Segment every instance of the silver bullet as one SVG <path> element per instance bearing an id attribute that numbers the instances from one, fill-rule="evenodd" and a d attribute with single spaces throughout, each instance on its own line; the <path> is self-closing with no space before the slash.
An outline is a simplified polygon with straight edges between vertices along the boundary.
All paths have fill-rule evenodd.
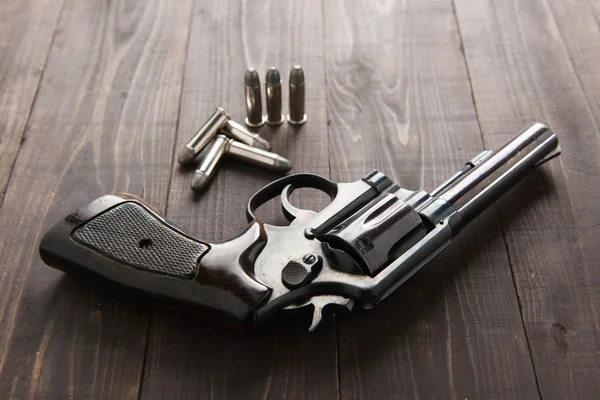
<path id="1" fill-rule="evenodd" d="M 195 172 L 191 182 L 191 189 L 195 192 L 201 192 L 208 184 L 211 179 L 215 169 L 218 163 L 225 153 L 228 145 L 229 139 L 222 135 L 217 135 L 202 162 Z"/>
<path id="2" fill-rule="evenodd" d="M 307 115 L 305 113 L 305 78 L 303 68 L 299 65 L 294 65 L 290 71 L 289 82 L 289 112 L 287 119 L 290 124 L 296 125 L 300 125 L 305 123 L 307 119 Z"/>
<path id="3" fill-rule="evenodd" d="M 253 68 L 248 68 L 245 73 L 244 78 L 245 96 L 247 116 L 245 120 L 246 125 L 253 127 L 257 127 L 261 126 L 265 123 L 262 113 L 262 103 L 260 83 L 260 79 L 257 71 Z"/>
<path id="4" fill-rule="evenodd" d="M 270 125 L 280 125 L 285 119 L 282 112 L 281 76 L 277 68 L 272 67 L 267 70 L 265 86 L 266 90 L 267 120 L 265 121 Z"/>
<path id="5" fill-rule="evenodd" d="M 282 172 L 287 172 L 291 170 L 292 166 L 291 162 L 287 159 L 275 153 L 256 148 L 237 141 L 230 138 L 226 149 L 226 153 L 236 158 L 261 167 L 272 170 Z"/>
<path id="6" fill-rule="evenodd" d="M 215 111 L 203 125 L 189 142 L 184 147 L 179 154 L 177 160 L 179 164 L 184 165 L 191 164 L 201 151 L 215 136 L 219 130 L 225 126 L 230 117 L 223 108 L 217 107 Z"/>
<path id="7" fill-rule="evenodd" d="M 249 131 L 243 126 L 235 121 L 229 120 L 225 126 L 222 130 L 225 134 L 231 138 L 263 150 L 270 150 L 270 143 L 259 135 Z"/>

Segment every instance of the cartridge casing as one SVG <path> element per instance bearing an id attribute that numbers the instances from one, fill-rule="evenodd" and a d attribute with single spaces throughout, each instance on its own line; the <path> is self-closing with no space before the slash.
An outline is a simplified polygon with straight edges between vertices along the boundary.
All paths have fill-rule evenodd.
<path id="1" fill-rule="evenodd" d="M 244 89 L 246 108 L 247 116 L 245 120 L 246 125 L 253 127 L 258 127 L 263 125 L 265 121 L 262 112 L 262 103 L 260 81 L 258 73 L 254 68 L 248 68 L 245 73 L 244 80 Z"/>
<path id="2" fill-rule="evenodd" d="M 292 166 L 289 160 L 275 153 L 250 146 L 232 139 L 230 138 L 226 149 L 226 153 L 236 158 L 267 169 L 276 171 L 285 172 L 291 170 Z"/>
<path id="3" fill-rule="evenodd" d="M 304 72 L 301 66 L 296 65 L 290 70 L 289 85 L 289 112 L 287 119 L 290 124 L 296 125 L 300 125 L 305 123 L 307 119 L 307 115 L 305 113 L 305 79 Z"/>
<path id="4" fill-rule="evenodd" d="M 267 117 L 266 122 L 270 125 L 279 125 L 284 121 L 284 117 L 282 113 L 282 100 L 281 79 L 279 71 L 275 67 L 271 67 L 267 72 L 265 86 L 266 90 L 267 104 Z"/>
<path id="5" fill-rule="evenodd" d="M 231 138 L 247 144 L 254 147 L 265 150 L 270 150 L 270 143 L 259 135 L 255 133 L 251 132 L 243 126 L 235 121 L 229 120 L 226 125 L 222 130 L 227 136 Z"/>
<path id="6" fill-rule="evenodd" d="M 218 163 L 225 153 L 227 148 L 229 139 L 222 135 L 217 135 L 203 160 L 198 168 L 195 172 L 191 184 L 191 189 L 195 192 L 200 192 L 205 188 L 213 176 Z"/>
<path id="7" fill-rule="evenodd" d="M 219 130 L 225 126 L 230 117 L 223 108 L 217 107 L 215 111 L 203 125 L 189 142 L 185 146 L 178 155 L 178 163 L 182 165 L 187 165 L 194 161 L 194 160 L 202 150 L 217 134 Z"/>

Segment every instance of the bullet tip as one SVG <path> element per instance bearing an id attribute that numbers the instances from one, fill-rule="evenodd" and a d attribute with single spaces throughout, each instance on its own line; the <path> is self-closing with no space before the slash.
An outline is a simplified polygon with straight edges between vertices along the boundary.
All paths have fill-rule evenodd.
<path id="1" fill-rule="evenodd" d="M 272 67 L 267 70 L 266 79 L 266 83 L 269 84 L 279 84 L 281 83 L 281 79 L 279 71 L 276 67 Z"/>
<path id="2" fill-rule="evenodd" d="M 301 85 L 305 83 L 305 78 L 303 68 L 299 65 L 294 65 L 290 71 L 289 82 L 292 85 Z"/>
<path id="3" fill-rule="evenodd" d="M 275 161 L 274 164 L 274 168 L 278 171 L 284 172 L 288 172 L 292 169 L 292 165 L 290 161 L 288 159 L 281 156 L 278 156 Z"/>
<path id="4" fill-rule="evenodd" d="M 208 184 L 211 178 L 204 173 L 200 171 L 195 171 L 194 175 L 191 182 L 191 189 L 195 192 L 201 192 Z"/>
<path id="5" fill-rule="evenodd" d="M 254 140 L 253 146 L 259 149 L 265 150 L 268 151 L 271 149 L 270 143 L 266 140 L 263 138 L 259 136 L 256 136 Z"/>
<path id="6" fill-rule="evenodd" d="M 255 88 L 260 86 L 260 79 L 258 73 L 255 68 L 251 67 L 246 70 L 244 77 L 244 80 L 245 86 L 251 88 Z"/>
<path id="7" fill-rule="evenodd" d="M 192 149 L 187 146 L 185 146 L 181 151 L 178 156 L 177 162 L 181 165 L 187 165 L 194 161 L 196 157 L 196 155 Z"/>

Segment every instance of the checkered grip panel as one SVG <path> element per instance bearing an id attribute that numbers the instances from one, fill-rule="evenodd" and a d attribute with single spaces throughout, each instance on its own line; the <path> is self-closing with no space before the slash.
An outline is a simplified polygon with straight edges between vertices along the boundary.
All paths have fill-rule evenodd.
<path id="1" fill-rule="evenodd" d="M 97 216 L 76 229 L 72 235 L 75 240 L 110 258 L 135 268 L 181 278 L 192 278 L 195 274 L 198 260 L 208 249 L 207 245 L 189 238 L 165 224 L 152 213 L 137 203 L 128 202 L 119 205 Z"/>

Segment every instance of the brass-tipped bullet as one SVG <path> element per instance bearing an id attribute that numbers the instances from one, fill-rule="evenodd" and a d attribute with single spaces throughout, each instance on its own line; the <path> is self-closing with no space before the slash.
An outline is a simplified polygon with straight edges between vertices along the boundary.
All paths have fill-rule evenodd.
<path id="1" fill-rule="evenodd" d="M 260 79 L 257 71 L 253 68 L 248 68 L 244 75 L 245 98 L 247 115 L 245 119 L 246 126 L 254 127 L 258 127 L 263 125 L 265 121 L 262 112 L 262 103 L 260 83 Z"/>
<path id="2" fill-rule="evenodd" d="M 282 112 L 281 78 L 278 68 L 272 67 L 267 70 L 265 85 L 266 89 L 267 118 L 266 122 L 270 125 L 280 125 L 285 119 Z"/>
<path id="3" fill-rule="evenodd" d="M 219 130 L 225 126 L 230 117 L 223 108 L 217 107 L 215 111 L 202 126 L 194 136 L 184 147 L 179 154 L 177 160 L 179 164 L 184 165 L 191 164 L 201 151 L 215 136 Z"/>
<path id="4" fill-rule="evenodd" d="M 222 135 L 217 135 L 202 162 L 195 172 L 191 182 L 191 189 L 195 192 L 201 192 L 208 184 L 212 178 L 215 170 L 218 163 L 225 153 L 227 148 L 229 139 Z"/>
<path id="5" fill-rule="evenodd" d="M 289 112 L 287 119 L 290 124 L 296 125 L 300 125 L 305 123 L 307 119 L 307 115 L 305 113 L 305 77 L 303 69 L 300 65 L 294 65 L 290 71 L 289 82 Z"/>
<path id="6" fill-rule="evenodd" d="M 243 126 L 235 121 L 229 120 L 226 125 L 222 130 L 227 136 L 231 138 L 263 150 L 270 150 L 270 143 L 259 135 L 249 131 Z"/>
<path id="7" fill-rule="evenodd" d="M 267 169 L 282 172 L 287 172 L 291 170 L 292 166 L 291 162 L 287 159 L 275 153 L 253 147 L 237 141 L 233 139 L 229 139 L 226 149 L 226 153 L 236 158 Z"/>

